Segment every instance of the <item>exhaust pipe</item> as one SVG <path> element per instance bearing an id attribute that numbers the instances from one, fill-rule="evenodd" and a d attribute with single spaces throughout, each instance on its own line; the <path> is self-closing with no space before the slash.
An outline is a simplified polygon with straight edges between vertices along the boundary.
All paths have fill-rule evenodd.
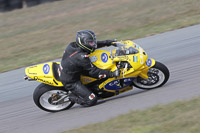
<path id="1" fill-rule="evenodd" d="M 26 75 L 24 76 L 24 80 L 32 81 L 36 81 L 35 80 L 31 78 Z"/>

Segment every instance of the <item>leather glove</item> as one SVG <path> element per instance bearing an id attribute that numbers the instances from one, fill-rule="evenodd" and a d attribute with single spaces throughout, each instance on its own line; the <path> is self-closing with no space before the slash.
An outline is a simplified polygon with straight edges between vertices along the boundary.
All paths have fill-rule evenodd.
<path id="1" fill-rule="evenodd" d="M 109 46 L 113 45 L 115 45 L 111 43 L 118 41 L 115 39 L 113 40 L 105 40 L 108 47 Z"/>
<path id="2" fill-rule="evenodd" d="M 121 72 L 121 70 L 119 69 L 113 72 L 112 71 L 110 75 L 111 79 L 113 77 L 119 77 Z"/>

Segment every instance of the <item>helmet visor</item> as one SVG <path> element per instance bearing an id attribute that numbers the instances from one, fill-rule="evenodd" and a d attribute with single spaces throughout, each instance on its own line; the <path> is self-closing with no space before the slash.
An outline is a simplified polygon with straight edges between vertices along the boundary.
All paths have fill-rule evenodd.
<path id="1" fill-rule="evenodd" d="M 88 43 L 91 47 L 96 48 L 97 48 L 97 41 L 95 40 L 89 40 Z"/>

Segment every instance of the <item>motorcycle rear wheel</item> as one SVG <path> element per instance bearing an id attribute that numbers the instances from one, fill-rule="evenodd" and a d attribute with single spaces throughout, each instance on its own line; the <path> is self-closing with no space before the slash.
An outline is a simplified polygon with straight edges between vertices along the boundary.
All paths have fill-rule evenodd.
<path id="1" fill-rule="evenodd" d="M 133 82 L 133 86 L 134 86 L 141 89 L 148 90 L 149 90 L 160 87 L 165 84 L 168 80 L 170 75 L 168 68 L 163 64 L 159 62 L 156 61 L 155 65 L 149 69 L 148 73 L 147 73 L 149 77 L 148 79 L 144 79 L 140 77 L 137 77 Z"/>
<path id="2" fill-rule="evenodd" d="M 45 84 L 42 83 L 36 88 L 33 94 L 33 99 L 35 104 L 41 109 L 48 112 L 57 112 L 65 110 L 71 108 L 75 103 L 69 100 L 68 92 L 63 88 L 59 87 L 56 87 Z"/>

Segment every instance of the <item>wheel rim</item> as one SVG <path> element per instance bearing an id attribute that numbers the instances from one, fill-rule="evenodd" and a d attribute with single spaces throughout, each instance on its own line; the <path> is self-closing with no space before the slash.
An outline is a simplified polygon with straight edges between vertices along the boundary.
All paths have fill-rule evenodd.
<path id="1" fill-rule="evenodd" d="M 140 77 L 137 78 L 133 81 L 135 85 L 141 88 L 152 89 L 150 88 L 155 88 L 159 86 L 164 82 L 165 78 L 165 74 L 160 70 L 156 68 L 150 68 L 148 72 L 148 74 L 149 78 L 147 79 L 143 79 Z"/>
<path id="2" fill-rule="evenodd" d="M 56 111 L 64 109 L 68 107 L 71 103 L 71 100 L 70 102 L 67 92 L 60 90 L 50 90 L 52 91 L 48 91 L 42 94 L 40 97 L 39 101 L 42 107 L 48 110 Z"/>

